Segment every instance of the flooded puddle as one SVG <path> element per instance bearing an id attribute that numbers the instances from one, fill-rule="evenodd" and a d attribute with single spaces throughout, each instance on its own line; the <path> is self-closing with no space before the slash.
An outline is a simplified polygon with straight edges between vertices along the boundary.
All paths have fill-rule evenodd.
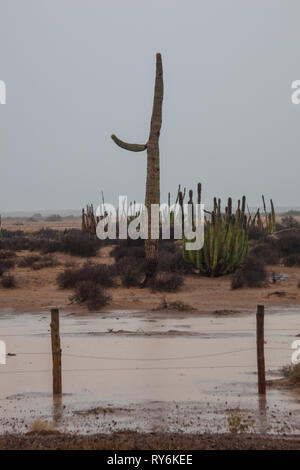
<path id="1" fill-rule="evenodd" d="M 300 431 L 300 397 L 291 391 L 268 389 L 266 402 L 259 401 L 257 395 L 256 356 L 256 320 L 254 314 L 207 316 L 195 314 L 117 311 L 109 314 L 79 316 L 65 313 L 60 315 L 63 377 L 63 397 L 52 399 L 52 366 L 50 332 L 50 314 L 19 315 L 0 313 L 0 339 L 6 342 L 8 356 L 6 365 L 0 365 L 0 431 L 24 432 L 36 418 L 54 422 L 58 430 L 83 433 L 108 432 L 125 428 L 145 431 L 228 432 L 227 416 L 238 405 L 254 423 L 253 430 L 259 432 L 295 434 Z M 291 363 L 292 343 L 300 333 L 300 312 L 294 308 L 285 310 L 269 309 L 265 316 L 265 348 L 267 378 L 275 378 L 274 373 L 283 366 Z"/>

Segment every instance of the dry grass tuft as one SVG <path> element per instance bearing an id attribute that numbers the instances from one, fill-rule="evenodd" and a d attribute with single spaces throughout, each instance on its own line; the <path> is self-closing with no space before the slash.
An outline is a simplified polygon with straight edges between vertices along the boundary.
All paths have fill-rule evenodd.
<path id="1" fill-rule="evenodd" d="M 50 422 L 39 420 L 41 419 L 36 419 L 31 425 L 29 429 L 28 433 L 35 434 L 51 434 L 56 433 L 58 432 L 55 427 L 53 423 L 48 423 Z"/>

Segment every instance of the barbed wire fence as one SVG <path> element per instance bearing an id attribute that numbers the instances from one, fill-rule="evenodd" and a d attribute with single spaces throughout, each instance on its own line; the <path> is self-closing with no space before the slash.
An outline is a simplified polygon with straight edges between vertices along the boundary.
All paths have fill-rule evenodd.
<path id="1" fill-rule="evenodd" d="M 257 344 L 257 348 L 253 347 L 234 349 L 226 351 L 193 355 L 184 355 L 152 357 L 133 357 L 102 355 L 80 354 L 64 352 L 62 357 L 92 360 L 127 362 L 135 362 L 139 363 L 137 366 L 131 367 L 105 367 L 71 368 L 64 368 L 62 373 L 91 372 L 153 371 L 158 370 L 168 371 L 183 370 L 237 368 L 254 368 L 253 364 L 236 364 L 190 365 L 161 366 L 155 364 L 166 361 L 173 361 L 216 358 L 217 357 L 230 356 L 241 353 L 255 351 L 257 355 L 258 377 L 261 372 L 261 378 L 265 388 L 264 354 L 264 350 L 281 351 L 291 352 L 290 348 L 276 347 L 264 347 L 264 332 L 256 330 Z M 26 351 L 18 351 L 16 355 L 21 356 L 52 356 L 53 361 L 53 365 L 52 369 L 1 370 L 0 375 L 21 374 L 48 373 L 52 371 L 53 377 L 53 394 L 62 392 L 55 390 L 54 381 L 60 377 L 60 383 L 62 372 L 60 359 L 57 362 L 57 356 L 61 359 L 62 352 L 59 345 L 59 351 L 53 344 L 53 336 L 59 337 L 59 314 L 58 309 L 51 310 L 51 324 L 52 352 Z M 239 329 L 230 330 L 230 333 L 251 333 L 254 337 L 255 333 L 254 329 L 243 328 Z M 263 357 L 263 370 L 259 362 L 258 351 L 259 345 L 262 349 Z M 291 331 L 291 328 L 268 328 L 268 332 L 275 331 Z M 22 337 L 22 334 L 9 334 L 5 335 L 1 335 L 4 339 L 8 337 Z M 268 369 L 281 367 L 277 364 L 267 364 Z M 154 366 L 143 366 L 141 363 L 154 363 Z M 53 315 L 57 317 L 57 322 L 54 326 L 53 319 Z M 217 333 L 216 329 L 210 332 Z M 219 333 L 224 333 L 224 330 L 220 330 Z M 8 354 L 8 356 L 13 356 L 16 354 Z M 261 312 L 265 313 L 263 307 Z M 206 330 L 207 334 L 210 331 Z"/>

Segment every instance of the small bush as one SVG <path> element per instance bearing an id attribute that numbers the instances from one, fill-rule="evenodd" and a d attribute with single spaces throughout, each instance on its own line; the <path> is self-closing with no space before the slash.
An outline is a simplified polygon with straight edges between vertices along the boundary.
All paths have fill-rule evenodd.
<path id="1" fill-rule="evenodd" d="M 262 244 L 260 244 L 256 246 L 251 250 L 250 254 L 256 257 L 257 258 L 259 258 L 269 265 L 275 265 L 279 263 L 280 261 L 279 253 L 273 247 L 266 243 Z"/>
<path id="2" fill-rule="evenodd" d="M 286 232 L 281 234 L 280 239 L 279 237 L 276 241 L 276 245 L 280 255 L 284 257 L 293 254 L 300 254 L 300 235 L 299 233 L 291 232 Z"/>
<path id="3" fill-rule="evenodd" d="M 31 425 L 28 432 L 30 434 L 52 434 L 56 432 L 57 432 L 53 423 L 48 423 L 50 422 L 39 420 L 41 419 L 36 419 Z"/>
<path id="4" fill-rule="evenodd" d="M 79 230 L 72 230 L 65 232 L 61 240 L 61 246 L 58 251 L 61 251 L 75 255 L 87 257 L 96 256 L 97 252 L 101 245 L 101 241 L 97 238 L 91 238 L 86 234 Z"/>
<path id="5" fill-rule="evenodd" d="M 299 267 L 300 265 L 300 253 L 298 254 L 292 254 L 283 258 L 282 262 L 284 266 L 291 267 L 295 266 Z"/>
<path id="6" fill-rule="evenodd" d="M 33 235 L 35 238 L 39 239 L 57 239 L 59 238 L 61 233 L 64 233 L 57 230 L 55 230 L 48 228 L 43 228 L 39 230 L 34 232 Z"/>
<path id="7" fill-rule="evenodd" d="M 145 277 L 145 264 L 144 260 L 139 261 L 134 258 L 130 256 L 131 257 L 123 257 L 118 260 L 113 267 L 115 274 L 120 276 L 121 282 L 123 286 L 129 288 L 129 287 L 140 286 Z"/>
<path id="8" fill-rule="evenodd" d="M 174 252 L 162 250 L 159 253 L 158 263 L 157 270 L 159 272 L 170 272 L 172 273 L 176 271 L 188 274 L 189 273 L 194 272 L 194 267 L 190 264 L 185 262 L 182 255 L 181 249 L 177 248 Z"/>
<path id="9" fill-rule="evenodd" d="M 19 258 L 18 265 L 20 267 L 25 267 L 30 268 L 34 270 L 39 270 L 43 268 L 59 266 L 59 263 L 55 257 L 47 255 L 46 256 L 36 255 L 28 255 L 24 257 L 20 259 Z"/>
<path id="10" fill-rule="evenodd" d="M 286 366 L 282 368 L 282 373 L 284 376 L 286 378 L 291 382 L 295 384 L 300 384 L 300 364 L 293 364 L 295 365 Z"/>
<path id="11" fill-rule="evenodd" d="M 240 432 L 244 432 L 254 425 L 255 421 L 247 416 L 241 411 L 239 405 L 236 409 L 232 410 L 228 416 L 227 417 L 229 432 L 235 434 Z"/>
<path id="12" fill-rule="evenodd" d="M 2 287 L 7 288 L 14 288 L 16 287 L 16 283 L 15 278 L 14 276 L 10 274 L 7 274 L 2 277 L 1 282 Z"/>
<path id="13" fill-rule="evenodd" d="M 3 259 L 1 260 L 0 261 L 0 276 L 6 271 L 10 269 L 14 268 L 15 264 L 14 260 L 8 259 Z"/>
<path id="14" fill-rule="evenodd" d="M 248 239 L 251 240 L 258 240 L 263 241 L 267 238 L 267 234 L 265 230 L 262 230 L 256 226 L 251 227 L 251 225 L 248 229 Z"/>
<path id="15" fill-rule="evenodd" d="M 2 236 L 3 238 L 12 239 L 18 237 L 18 238 L 22 238 L 25 236 L 25 232 L 21 230 L 9 230 L 3 229 L 2 232 Z"/>
<path id="16" fill-rule="evenodd" d="M 29 242 L 28 237 L 25 233 L 25 232 L 20 230 L 10 231 L 3 229 L 2 232 L 2 237 L 0 240 L 0 250 L 7 250 L 16 251 L 29 249 Z"/>
<path id="17" fill-rule="evenodd" d="M 89 310 L 96 310 L 101 308 L 108 304 L 110 297 L 106 295 L 103 289 L 97 282 L 90 280 L 81 281 L 76 284 L 75 289 L 75 295 L 71 299 L 76 302 L 81 304 L 86 302 Z"/>
<path id="18" fill-rule="evenodd" d="M 33 270 L 39 270 L 44 268 L 55 267 L 61 264 L 59 262 L 55 257 L 47 255 L 49 256 L 44 256 L 40 261 L 33 263 L 31 267 L 32 267 Z"/>
<path id="19" fill-rule="evenodd" d="M 145 253 L 144 246 L 140 246 L 130 245 L 121 244 L 120 246 L 116 246 L 111 252 L 111 256 L 114 257 L 116 262 L 123 258 L 127 258 L 131 257 L 135 259 L 144 259 L 145 257 Z"/>
<path id="20" fill-rule="evenodd" d="M 39 233 L 38 237 L 35 233 L 35 238 L 31 240 L 30 245 L 31 249 L 39 250 L 45 253 L 62 252 L 68 253 L 72 255 L 87 257 L 95 256 L 100 246 L 100 239 L 90 237 L 86 234 L 79 230 L 72 229 L 70 230 L 65 230 L 62 232 L 57 231 L 55 238 L 52 233 L 48 231 L 50 237 L 47 238 L 45 233 Z"/>
<path id="21" fill-rule="evenodd" d="M 244 285 L 244 280 L 240 270 L 237 270 L 232 277 L 231 282 L 231 286 L 232 290 L 239 289 L 237 288 L 242 288 L 245 284 Z"/>
<path id="22" fill-rule="evenodd" d="M 66 269 L 61 273 L 57 277 L 57 281 L 58 285 L 62 288 L 70 288 L 75 287 L 78 282 L 85 281 L 93 281 L 99 284 L 103 287 L 112 287 L 114 284 L 115 271 L 112 266 L 108 266 L 104 264 L 94 264 L 86 263 L 83 267 L 76 269 Z"/>
<path id="23" fill-rule="evenodd" d="M 176 291 L 182 286 L 183 282 L 183 277 L 178 273 L 171 274 L 167 274 L 161 273 L 162 274 L 157 274 L 154 278 L 150 280 L 150 286 L 153 291 L 163 291 L 172 292 Z"/>
<path id="24" fill-rule="evenodd" d="M 159 251 L 158 264 L 156 268 L 156 272 L 170 272 L 179 271 L 185 273 L 190 273 L 194 271 L 194 269 L 192 265 L 185 262 L 182 255 L 182 250 L 173 241 L 165 240 L 159 240 Z M 115 247 L 112 251 L 111 255 L 115 258 L 116 264 L 124 258 L 131 265 L 135 264 L 137 260 L 140 263 L 145 261 L 145 253 L 143 240 L 131 240 L 131 244 L 129 240 L 121 241 L 120 246 Z M 132 259 L 132 261 L 128 260 Z"/>
<path id="25" fill-rule="evenodd" d="M 243 287 L 261 287 L 265 283 L 267 276 L 265 265 L 263 261 L 257 258 L 250 254 L 246 259 L 242 266 L 236 271 L 232 277 L 231 285 L 232 289 L 235 289 Z"/>
<path id="26" fill-rule="evenodd" d="M 5 260 L 10 259 L 15 257 L 16 255 L 15 251 L 10 250 L 6 251 L 4 250 L 0 250 L 0 260 Z"/>
<path id="27" fill-rule="evenodd" d="M 15 253 L 16 252 L 12 251 L 0 250 L 0 276 L 1 276 L 8 270 L 12 268 L 14 268 L 15 264 L 15 259 L 14 261 Z"/>
<path id="28" fill-rule="evenodd" d="M 0 249 L 7 250 L 21 250 L 40 251 L 44 253 L 63 252 L 73 255 L 88 257 L 95 256 L 102 243 L 97 237 L 90 237 L 85 233 L 77 229 L 73 229 L 61 231 L 57 231 L 49 229 L 44 229 L 31 233 L 26 233 L 22 231 L 12 231 L 2 230 L 2 238 L 0 241 Z"/>
<path id="29" fill-rule="evenodd" d="M 18 265 L 20 267 L 29 267 L 31 268 L 34 264 L 35 263 L 40 262 L 42 259 L 43 258 L 39 255 L 28 255 L 24 257 L 20 259 L 19 258 Z"/>
<path id="30" fill-rule="evenodd" d="M 141 286 L 142 283 L 145 278 L 145 272 L 137 267 L 136 269 L 129 269 L 123 272 L 120 277 L 121 277 L 121 281 L 123 286 L 128 288 L 130 287 Z"/>

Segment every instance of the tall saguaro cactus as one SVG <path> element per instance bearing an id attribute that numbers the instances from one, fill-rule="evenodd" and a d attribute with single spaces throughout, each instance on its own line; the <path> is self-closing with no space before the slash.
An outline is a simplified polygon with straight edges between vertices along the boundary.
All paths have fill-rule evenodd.
<path id="1" fill-rule="evenodd" d="M 147 171 L 146 188 L 145 205 L 148 211 L 148 236 L 145 242 L 145 254 L 148 267 L 149 273 L 153 273 L 156 267 L 158 258 L 158 240 L 151 239 L 151 204 L 160 204 L 160 172 L 159 149 L 159 140 L 162 121 L 163 86 L 163 71 L 161 53 L 156 53 L 156 73 L 153 106 L 149 137 L 147 143 L 143 145 L 137 144 L 127 143 L 121 140 L 113 134 L 111 137 L 116 144 L 123 149 L 135 152 L 139 152 L 147 150 Z"/>

